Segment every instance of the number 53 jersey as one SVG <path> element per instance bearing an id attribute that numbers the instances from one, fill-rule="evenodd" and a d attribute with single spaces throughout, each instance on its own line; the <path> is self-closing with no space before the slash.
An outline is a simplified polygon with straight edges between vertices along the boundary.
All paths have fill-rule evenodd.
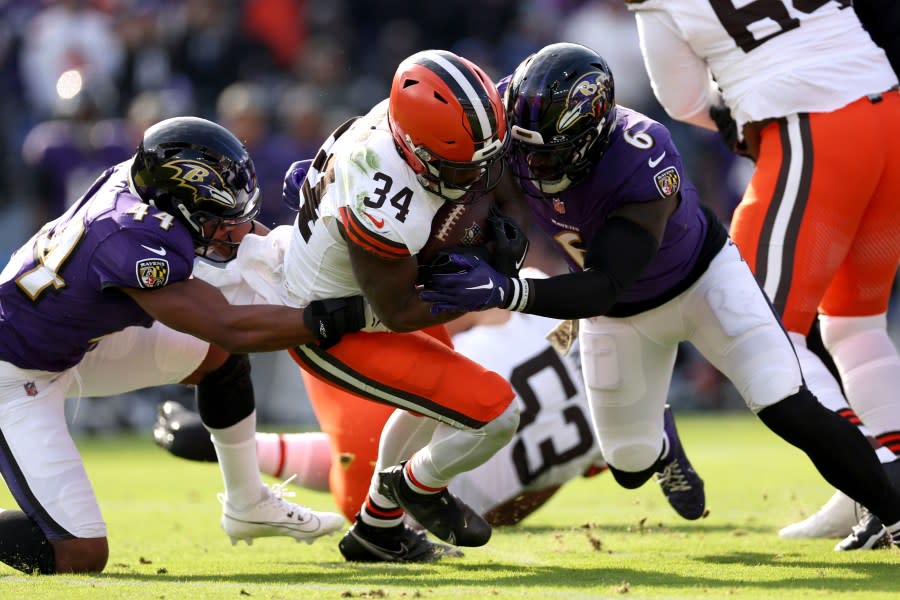
<path id="1" fill-rule="evenodd" d="M 397 150 L 387 122 L 387 100 L 383 100 L 364 116 L 348 122 L 338 128 L 320 149 L 301 189 L 301 204 L 284 265 L 286 287 L 301 307 L 313 300 L 361 294 L 353 274 L 345 241 L 337 227 L 342 224 L 350 242 L 388 260 L 405 258 L 418 254 L 428 240 L 434 215 L 443 204 L 443 199 L 426 191 Z"/>
<path id="2" fill-rule="evenodd" d="M 511 441 L 481 466 L 457 476 L 449 488 L 479 513 L 483 513 L 523 494 L 560 486 L 605 463 L 593 430 L 576 350 L 562 357 L 545 341 L 545 335 L 558 321 L 534 315 L 512 313 L 505 323 L 479 326 L 455 335 L 453 339 L 457 351 L 506 377 L 515 389 L 521 411 L 519 428 Z"/>

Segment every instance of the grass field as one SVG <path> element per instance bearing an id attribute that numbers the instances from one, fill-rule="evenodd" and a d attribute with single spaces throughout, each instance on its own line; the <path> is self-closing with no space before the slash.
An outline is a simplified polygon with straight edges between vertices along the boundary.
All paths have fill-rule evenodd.
<path id="1" fill-rule="evenodd" d="M 218 527 L 219 507 L 214 495 L 220 488 L 217 466 L 174 459 L 153 445 L 148 435 L 78 440 L 109 527 L 111 555 L 106 572 L 99 576 L 29 577 L 0 565 L 0 599 L 100 598 L 105 599 L 281 599 L 366 598 L 479 600 L 483 598 L 705 598 L 764 599 L 821 598 L 896 599 L 900 593 L 900 552 L 895 549 L 844 554 L 832 551 L 834 540 L 782 541 L 776 530 L 816 510 L 832 493 L 800 452 L 784 444 L 747 413 L 705 415 L 679 414 L 679 427 L 694 465 L 705 479 L 710 516 L 697 522 L 682 521 L 672 512 L 654 482 L 632 491 L 619 488 L 609 474 L 573 482 L 520 527 L 496 530 L 488 546 L 466 550 L 466 557 L 429 565 L 357 565 L 344 562 L 337 549 L 337 535 L 306 546 L 286 539 L 261 539 L 252 546 L 233 547 Z M 318 509 L 334 508 L 329 495 L 297 490 L 299 500 Z M 0 494 L 0 507 L 10 507 L 12 502 L 4 487 Z"/>

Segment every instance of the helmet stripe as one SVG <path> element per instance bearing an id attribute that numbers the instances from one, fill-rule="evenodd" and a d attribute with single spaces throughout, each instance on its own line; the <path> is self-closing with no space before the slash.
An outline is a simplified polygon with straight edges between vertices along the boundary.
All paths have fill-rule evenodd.
<path id="1" fill-rule="evenodd" d="M 421 64 L 440 76 L 449 86 L 461 103 L 472 130 L 477 145 L 492 138 L 497 125 L 494 110 L 489 98 L 483 91 L 483 84 L 467 66 L 455 56 L 437 52 L 430 52 L 424 56 Z"/>

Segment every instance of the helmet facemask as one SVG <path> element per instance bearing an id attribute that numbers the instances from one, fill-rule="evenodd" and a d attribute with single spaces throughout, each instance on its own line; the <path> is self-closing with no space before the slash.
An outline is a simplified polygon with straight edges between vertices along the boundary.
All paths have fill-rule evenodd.
<path id="1" fill-rule="evenodd" d="M 472 161 L 454 161 L 441 158 L 435 155 L 424 146 L 416 146 L 407 134 L 404 140 L 419 164 L 421 169 L 415 169 L 418 181 L 425 188 L 449 202 L 460 204 L 468 204 L 476 201 L 499 184 L 505 165 L 504 159 L 509 145 L 509 135 L 503 140 L 496 139 L 474 154 Z"/>
<path id="2" fill-rule="evenodd" d="M 560 43 L 547 46 L 523 61 L 512 76 L 505 92 L 505 102 L 513 139 L 511 162 L 512 173 L 526 194 L 540 198 L 559 194 L 584 180 L 608 148 L 616 123 L 616 111 L 613 76 L 604 59 L 587 47 L 570 43 Z"/>
<path id="3" fill-rule="evenodd" d="M 132 188 L 143 201 L 171 215 L 188 229 L 197 255 L 216 262 L 224 262 L 233 259 L 243 235 L 253 231 L 253 222 L 259 212 L 260 195 L 253 163 L 242 144 L 228 131 L 215 123 L 192 117 L 178 117 L 163 121 L 147 130 L 134 158 L 130 172 Z"/>
<path id="4" fill-rule="evenodd" d="M 203 211 L 197 211 L 192 214 L 188 213 L 182 204 L 178 204 L 176 208 L 181 212 L 192 226 L 196 225 L 196 229 L 191 233 L 195 243 L 195 255 L 216 262 L 227 262 L 235 258 L 239 246 L 244 235 L 255 232 L 255 219 L 259 212 L 259 191 L 257 187 L 246 202 L 244 214 L 236 217 L 229 218 Z"/>
<path id="5" fill-rule="evenodd" d="M 541 197 L 545 195 L 556 195 L 581 182 L 588 174 L 594 163 L 601 158 L 609 144 L 609 136 L 615 126 L 615 113 L 613 108 L 611 124 L 605 118 L 595 128 L 587 129 L 572 139 L 559 144 L 550 144 L 544 143 L 539 132 L 527 130 L 513 124 L 512 128 L 511 171 L 513 176 L 520 181 L 529 181 L 539 193 L 534 193 L 531 186 L 521 186 L 527 194 Z"/>
<path id="6" fill-rule="evenodd" d="M 481 69 L 469 61 L 450 52 L 439 50 L 428 50 L 414 54 L 402 62 L 394 76 L 389 102 L 388 121 L 398 151 L 415 173 L 418 181 L 425 189 L 451 203 L 466 204 L 476 201 L 498 185 L 504 168 L 503 160 L 510 140 L 503 103 L 493 83 Z"/>

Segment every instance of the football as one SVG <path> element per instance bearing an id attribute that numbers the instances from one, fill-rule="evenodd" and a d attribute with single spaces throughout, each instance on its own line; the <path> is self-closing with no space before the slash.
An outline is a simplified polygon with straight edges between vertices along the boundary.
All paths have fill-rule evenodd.
<path id="1" fill-rule="evenodd" d="M 450 248 L 484 246 L 490 239 L 490 235 L 487 222 L 494 199 L 493 194 L 489 194 L 470 204 L 456 204 L 447 202 L 436 212 L 432 222 L 429 238 L 425 245 L 418 254 L 418 263 L 424 265 L 430 263 L 438 251 Z"/>

